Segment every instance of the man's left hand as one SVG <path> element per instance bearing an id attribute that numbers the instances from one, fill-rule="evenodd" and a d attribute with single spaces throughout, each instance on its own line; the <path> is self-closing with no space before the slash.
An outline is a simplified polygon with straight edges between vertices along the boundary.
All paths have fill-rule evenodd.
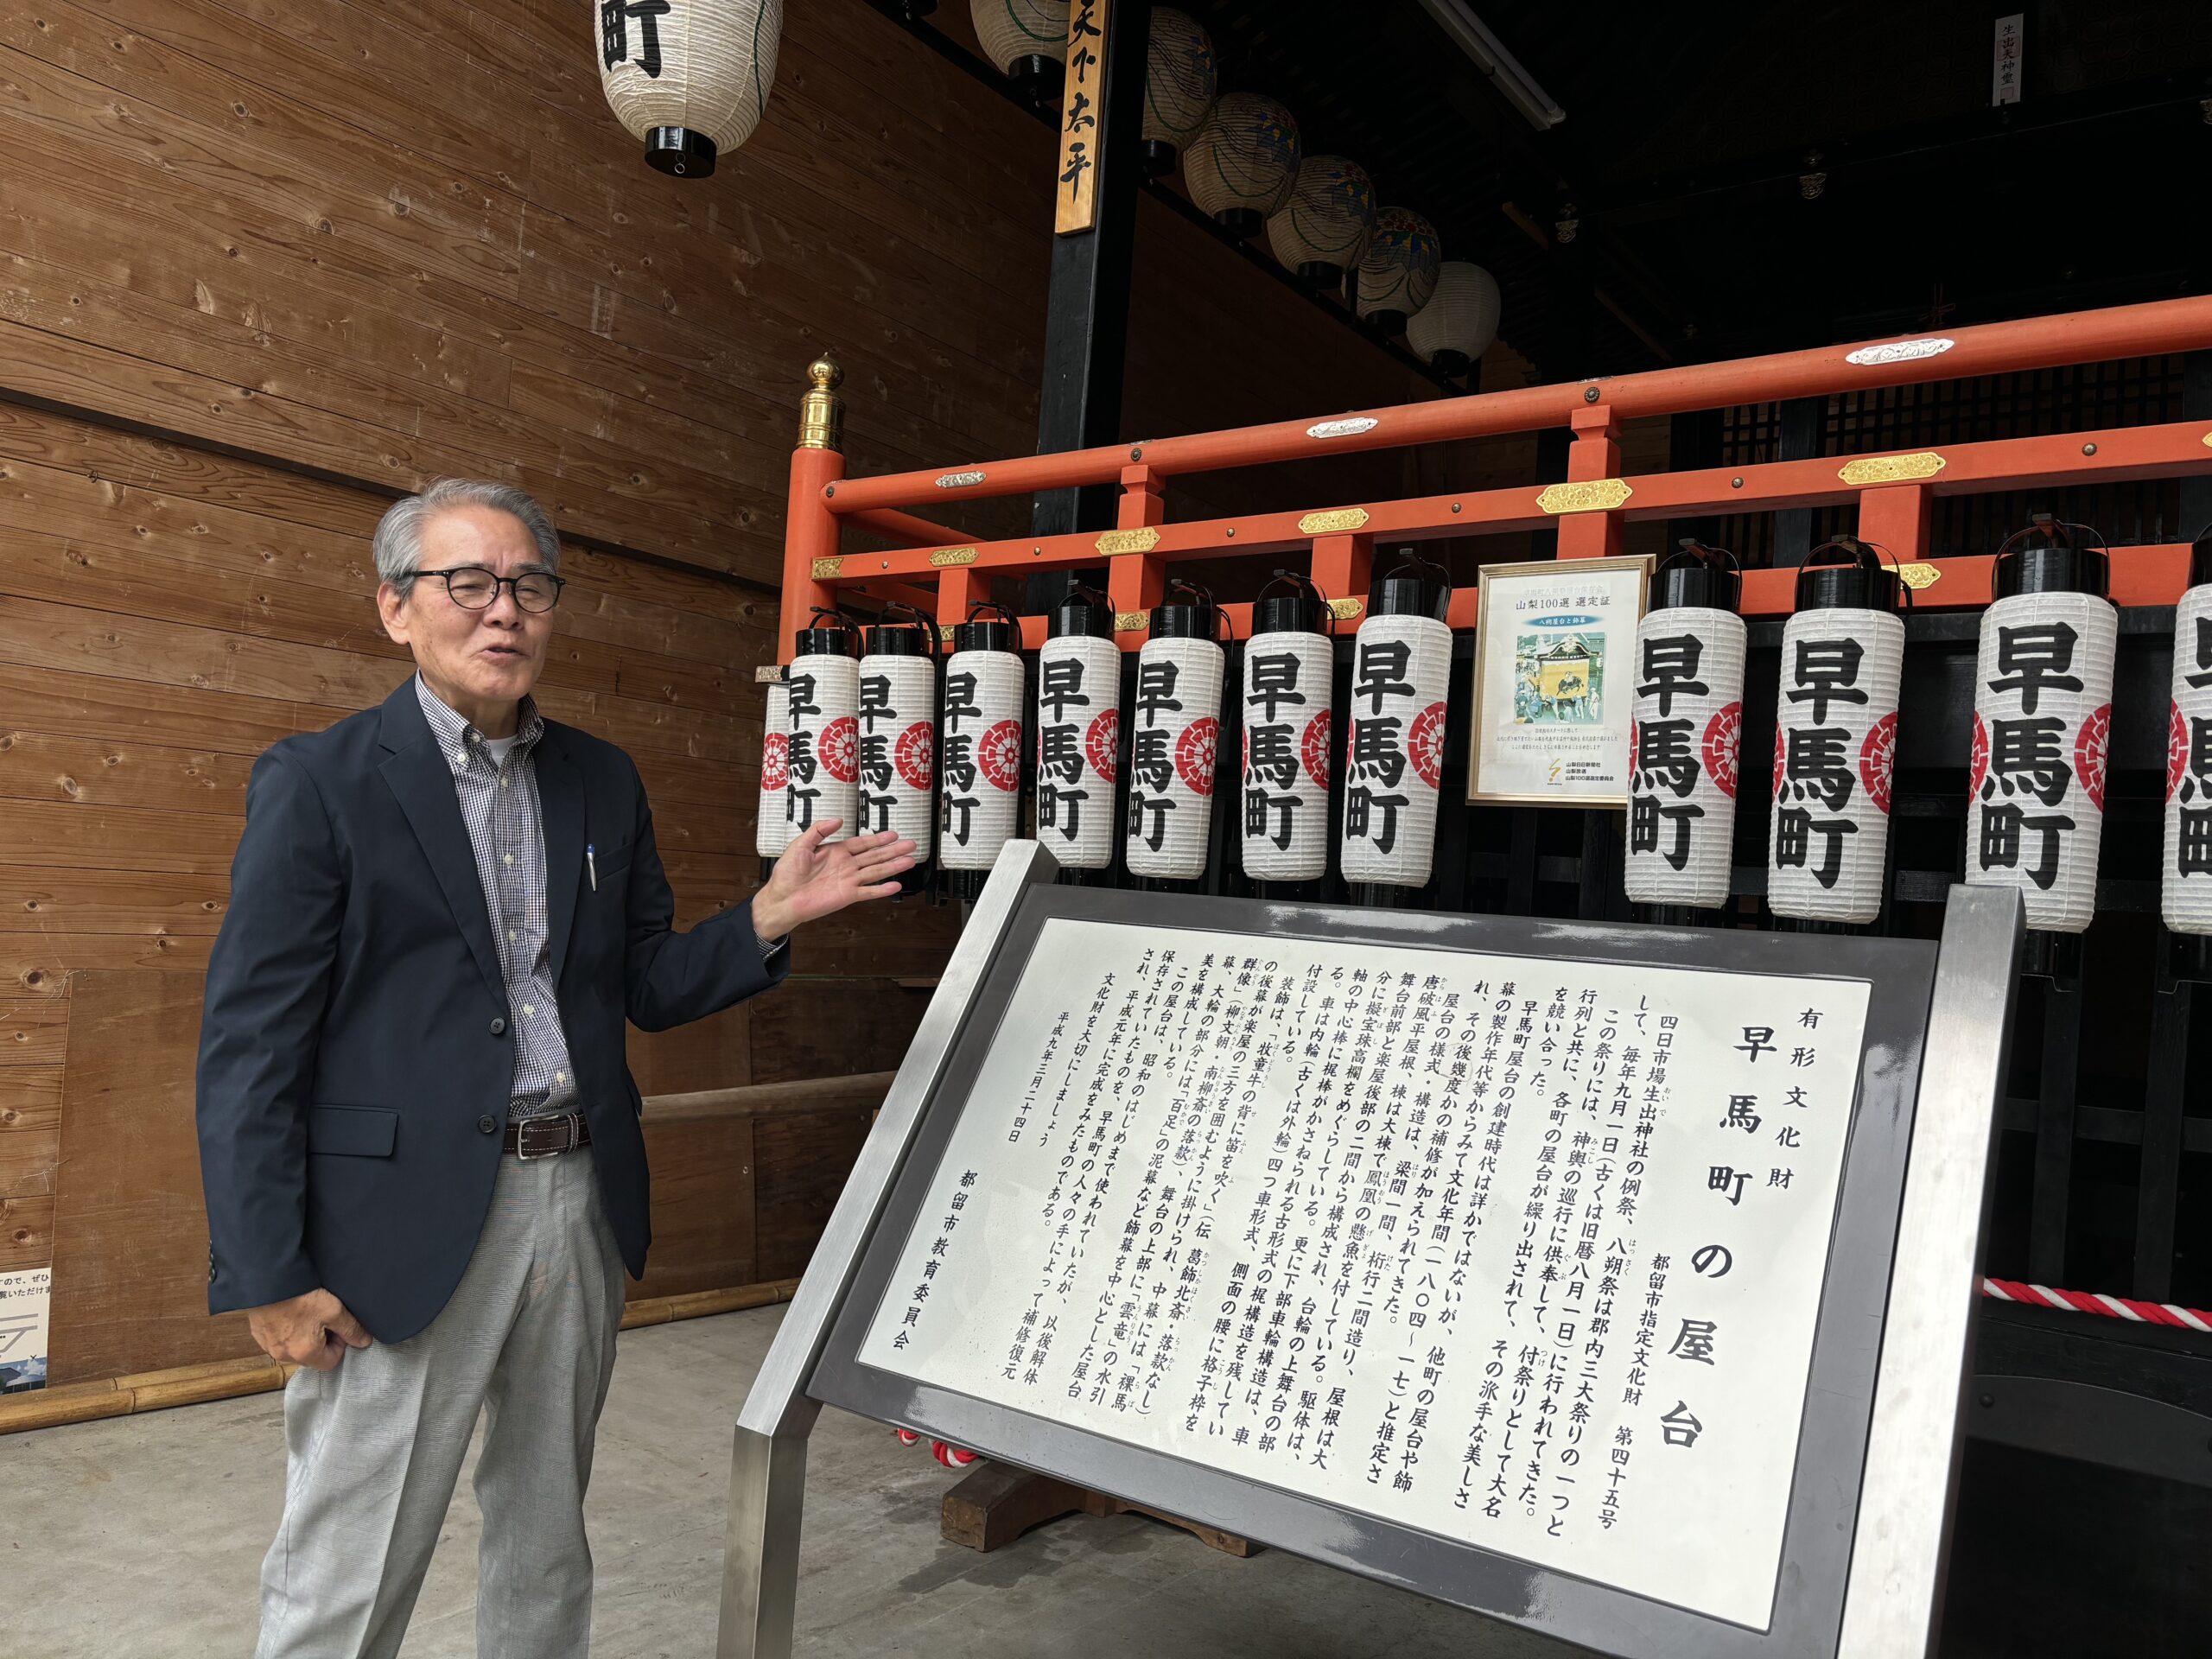
<path id="1" fill-rule="evenodd" d="M 830 915 L 856 902 L 889 897 L 899 892 L 899 876 L 914 865 L 915 842 L 888 830 L 832 842 L 826 839 L 840 827 L 839 819 L 819 820 L 794 838 L 777 861 L 769 880 L 752 900 L 752 924 L 761 939 L 775 942 L 801 924 Z"/>

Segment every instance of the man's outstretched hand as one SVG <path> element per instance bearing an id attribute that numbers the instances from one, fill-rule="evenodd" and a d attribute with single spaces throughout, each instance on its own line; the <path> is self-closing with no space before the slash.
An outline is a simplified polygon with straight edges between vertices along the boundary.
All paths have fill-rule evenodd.
<path id="1" fill-rule="evenodd" d="M 327 1290 L 319 1289 L 290 1299 L 248 1310 L 249 1329 L 257 1344 L 274 1359 L 322 1370 L 335 1369 L 347 1349 L 371 1346 L 371 1337 L 338 1299 Z"/>
<path id="2" fill-rule="evenodd" d="M 840 827 L 840 819 L 818 820 L 792 840 L 777 861 L 769 880 L 753 899 L 752 923 L 761 939 L 774 942 L 801 924 L 830 915 L 858 901 L 890 897 L 899 891 L 898 877 L 914 864 L 915 842 L 888 830 L 832 842 L 826 839 Z"/>

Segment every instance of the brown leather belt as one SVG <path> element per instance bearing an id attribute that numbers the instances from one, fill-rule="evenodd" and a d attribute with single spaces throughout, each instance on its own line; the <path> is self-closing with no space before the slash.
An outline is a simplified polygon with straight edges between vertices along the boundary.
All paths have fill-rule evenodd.
<path id="1" fill-rule="evenodd" d="M 503 1136 L 503 1149 L 526 1160 L 564 1154 L 589 1144 L 588 1124 L 581 1113 L 537 1115 L 507 1123 Z"/>

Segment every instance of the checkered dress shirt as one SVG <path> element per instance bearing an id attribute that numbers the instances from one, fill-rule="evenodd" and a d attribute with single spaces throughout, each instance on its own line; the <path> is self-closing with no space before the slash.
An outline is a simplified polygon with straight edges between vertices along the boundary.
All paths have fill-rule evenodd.
<path id="1" fill-rule="evenodd" d="M 518 738 L 503 766 L 496 766 L 481 733 L 428 690 L 418 673 L 415 684 L 423 711 L 454 777 L 509 996 L 517 1043 L 509 1118 L 580 1110 L 569 1051 L 557 1007 L 548 955 L 547 868 L 541 810 L 532 753 L 544 724 L 531 697 L 521 700 Z"/>

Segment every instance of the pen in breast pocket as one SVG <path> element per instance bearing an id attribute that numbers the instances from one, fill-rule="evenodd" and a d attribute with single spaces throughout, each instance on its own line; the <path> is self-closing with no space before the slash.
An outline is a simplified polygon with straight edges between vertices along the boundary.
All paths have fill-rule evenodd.
<path id="1" fill-rule="evenodd" d="M 592 889 L 595 892 L 597 888 L 595 865 L 595 852 L 593 845 L 587 844 L 587 861 Z"/>

